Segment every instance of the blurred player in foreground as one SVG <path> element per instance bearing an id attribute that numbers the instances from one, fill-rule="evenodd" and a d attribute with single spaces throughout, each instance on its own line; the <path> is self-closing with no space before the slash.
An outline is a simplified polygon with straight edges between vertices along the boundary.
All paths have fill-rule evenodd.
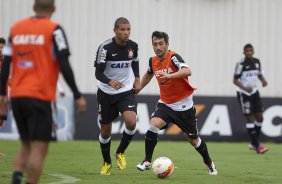
<path id="1" fill-rule="evenodd" d="M 53 121 L 52 116 L 51 103 L 55 100 L 56 88 L 59 71 L 61 71 L 66 81 L 73 92 L 78 112 L 86 111 L 86 102 L 77 88 L 72 70 L 70 66 L 68 58 L 70 54 L 66 36 L 62 28 L 57 24 L 51 21 L 50 19 L 55 10 L 54 0 L 35 0 L 33 7 L 36 15 L 22 20 L 14 24 L 11 28 L 9 42 L 3 51 L 4 59 L 1 76 L 0 107 L 1 105 L 0 115 L 7 115 L 7 92 L 5 88 L 10 71 L 10 64 L 12 65 L 10 98 L 13 112 L 16 122 L 21 141 L 21 145 L 14 161 L 12 179 L 12 184 L 20 184 L 22 179 L 23 174 L 26 174 L 26 184 L 38 184 L 43 167 L 44 161 L 48 152 L 49 142 L 53 140 L 52 133 Z"/>

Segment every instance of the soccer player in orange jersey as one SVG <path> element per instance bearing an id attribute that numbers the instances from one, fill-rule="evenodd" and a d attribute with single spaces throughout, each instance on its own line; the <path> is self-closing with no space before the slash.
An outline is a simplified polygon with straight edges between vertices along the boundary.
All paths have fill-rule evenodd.
<path id="1" fill-rule="evenodd" d="M 182 58 L 176 52 L 168 50 L 169 44 L 169 38 L 166 32 L 156 31 L 152 33 L 152 44 L 156 56 L 149 58 L 149 66 L 147 71 L 143 76 L 141 82 L 141 89 L 143 89 L 151 80 L 154 75 L 158 82 L 160 90 L 160 99 L 157 104 L 157 106 L 151 117 L 151 124 L 145 136 L 145 158 L 141 163 L 137 165 L 137 169 L 142 171 L 151 169 L 151 164 L 153 152 L 158 140 L 158 134 L 159 130 L 167 127 L 169 123 L 174 123 L 182 130 L 192 146 L 200 153 L 208 169 L 209 175 L 217 175 L 217 170 L 212 160 L 209 155 L 207 145 L 198 135 L 197 120 L 195 116 L 196 112 L 193 102 L 192 96 L 194 89 L 189 83 L 188 76 L 191 76 L 191 71 Z"/>

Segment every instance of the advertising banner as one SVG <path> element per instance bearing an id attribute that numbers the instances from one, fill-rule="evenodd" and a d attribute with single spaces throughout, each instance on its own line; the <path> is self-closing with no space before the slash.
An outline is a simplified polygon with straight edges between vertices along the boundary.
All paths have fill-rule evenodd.
<path id="1" fill-rule="evenodd" d="M 194 101 L 197 112 L 199 135 L 205 139 L 212 141 L 250 141 L 245 126 L 245 121 L 238 103 L 236 97 L 206 97 L 194 96 Z M 278 98 L 264 98 L 262 99 L 265 110 L 262 130 L 261 141 L 267 141 L 282 142 L 282 99 Z M 77 116 L 76 120 L 75 139 L 85 140 L 98 140 L 99 132 L 100 131 L 97 113 L 97 101 L 95 95 L 90 94 L 85 96 L 88 102 L 88 108 L 87 112 L 81 115 Z M 154 110 L 159 97 L 158 96 L 144 95 L 137 95 L 138 105 L 138 111 L 137 130 L 134 139 L 139 139 L 143 140 L 146 132 L 149 127 L 150 117 Z M 172 123 L 166 130 L 162 130 L 159 134 L 159 139 L 172 140 L 184 140 L 183 134 L 179 128 Z M 122 131 L 124 130 L 124 124 L 120 116 L 112 123 L 112 139 L 120 139 Z"/>

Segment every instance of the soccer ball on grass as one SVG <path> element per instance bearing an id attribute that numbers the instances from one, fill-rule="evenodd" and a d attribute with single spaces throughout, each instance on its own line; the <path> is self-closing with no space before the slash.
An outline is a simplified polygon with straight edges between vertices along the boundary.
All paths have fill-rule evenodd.
<path id="1" fill-rule="evenodd" d="M 155 160 L 154 161 L 152 165 L 152 170 L 155 176 L 156 176 L 161 179 L 167 178 L 168 177 L 172 174 L 174 169 L 174 165 L 172 161 L 169 158 L 165 157 L 159 157 Z"/>

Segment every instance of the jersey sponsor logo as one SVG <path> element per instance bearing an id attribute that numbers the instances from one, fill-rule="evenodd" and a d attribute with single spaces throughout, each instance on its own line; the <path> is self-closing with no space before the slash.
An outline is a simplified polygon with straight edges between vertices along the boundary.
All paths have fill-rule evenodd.
<path id="1" fill-rule="evenodd" d="M 106 50 L 103 48 L 101 52 L 100 58 L 100 62 L 103 63 L 105 63 L 106 56 L 107 54 L 107 50 Z"/>
<path id="2" fill-rule="evenodd" d="M 173 71 L 171 68 L 171 67 L 163 69 L 160 70 L 157 70 L 156 73 L 159 72 L 165 72 L 169 74 L 174 72 Z"/>
<path id="3" fill-rule="evenodd" d="M 55 39 L 56 42 L 58 47 L 58 50 L 61 51 L 65 49 L 67 49 L 67 45 L 66 41 L 64 37 L 64 35 L 62 31 L 63 30 L 57 29 L 59 30 L 54 31 Z"/>
<path id="4" fill-rule="evenodd" d="M 112 65 L 111 63 L 111 68 L 127 68 L 131 67 L 131 64 L 129 63 L 113 63 Z"/>
<path id="5" fill-rule="evenodd" d="M 16 45 L 25 45 L 29 44 L 34 45 L 43 45 L 44 43 L 44 35 L 27 34 L 26 35 L 20 34 L 16 35 L 15 35 L 13 39 L 13 44 Z"/>
<path id="6" fill-rule="evenodd" d="M 251 77 L 258 76 L 258 71 L 256 70 L 251 70 L 243 72 L 244 77 Z"/>
<path id="7" fill-rule="evenodd" d="M 18 56 L 21 57 L 27 56 L 28 55 L 32 53 L 33 51 L 31 49 L 30 51 L 24 52 L 18 52 Z"/>
<path id="8" fill-rule="evenodd" d="M 33 62 L 31 61 L 19 61 L 17 64 L 17 66 L 24 68 L 29 68 L 33 67 Z"/>
<path id="9" fill-rule="evenodd" d="M 134 105 L 128 105 L 128 108 L 132 108 L 136 106 Z"/>
<path id="10" fill-rule="evenodd" d="M 171 58 L 174 63 L 178 63 L 180 61 L 175 57 L 177 56 L 174 56 Z"/>
<path id="11" fill-rule="evenodd" d="M 236 75 L 240 75 L 242 71 L 243 67 L 241 64 L 237 64 L 235 69 L 235 73 Z"/>
<path id="12" fill-rule="evenodd" d="M 130 49 L 128 51 L 128 58 L 131 59 L 134 57 L 134 50 Z"/>
<path id="13" fill-rule="evenodd" d="M 113 56 L 113 57 L 117 55 L 119 53 L 115 53 L 111 55 Z"/>

